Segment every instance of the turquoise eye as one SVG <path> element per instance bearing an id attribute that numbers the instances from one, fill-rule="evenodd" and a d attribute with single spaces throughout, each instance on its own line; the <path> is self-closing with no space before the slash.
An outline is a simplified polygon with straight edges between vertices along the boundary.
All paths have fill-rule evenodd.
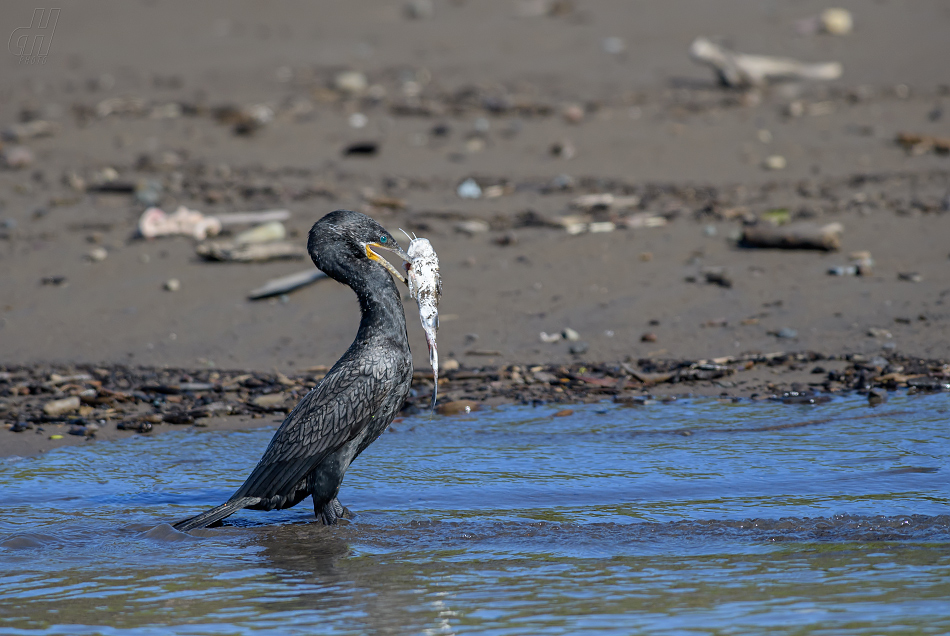
<path id="1" fill-rule="evenodd" d="M 388 240 L 389 239 L 385 236 L 381 236 L 379 240 L 379 243 L 384 244 L 386 244 Z"/>

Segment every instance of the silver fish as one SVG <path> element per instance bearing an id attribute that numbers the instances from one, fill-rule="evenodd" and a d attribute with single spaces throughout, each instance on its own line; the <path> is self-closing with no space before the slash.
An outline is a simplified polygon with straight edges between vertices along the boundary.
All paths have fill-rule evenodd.
<path id="1" fill-rule="evenodd" d="M 438 382 L 438 355 L 436 337 L 439 326 L 438 306 L 442 291 L 438 257 L 427 238 L 413 238 L 408 245 L 407 253 L 411 260 L 405 264 L 410 295 L 417 303 L 419 310 L 421 323 L 424 330 L 428 347 L 430 364 L 433 370 L 434 382 L 432 401 L 432 409 L 436 405 Z"/>

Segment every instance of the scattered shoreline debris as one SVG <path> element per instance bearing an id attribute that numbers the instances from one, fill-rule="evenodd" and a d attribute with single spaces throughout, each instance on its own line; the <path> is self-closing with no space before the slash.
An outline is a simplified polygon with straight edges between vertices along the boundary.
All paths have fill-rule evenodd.
<path id="1" fill-rule="evenodd" d="M 239 225 L 266 224 L 283 221 L 290 218 L 290 211 L 282 209 L 256 212 L 239 212 L 214 215 L 206 215 L 196 210 L 192 210 L 184 206 L 179 206 L 175 213 L 169 214 L 157 207 L 150 207 L 140 216 L 138 228 L 142 238 L 154 238 L 163 236 L 186 235 L 200 240 L 219 234 L 225 226 Z"/>
<path id="2" fill-rule="evenodd" d="M 873 260 L 870 251 L 856 251 L 849 254 L 850 264 L 847 266 L 839 266 L 833 267 L 828 270 L 828 275 L 841 276 L 870 276 L 873 271 Z"/>
<path id="3" fill-rule="evenodd" d="M 898 134 L 896 141 L 910 153 L 915 155 L 924 154 L 932 150 L 938 154 L 950 154 L 950 137 L 935 137 L 926 135 L 903 132 Z"/>
<path id="4" fill-rule="evenodd" d="M 831 80 L 839 78 L 844 70 L 839 62 L 805 63 L 793 59 L 760 55 L 752 55 L 735 52 L 716 44 L 704 37 L 697 37 L 689 47 L 689 55 L 696 62 L 708 65 L 714 69 L 723 85 L 735 88 L 759 87 L 771 82 L 785 80 Z"/>
<path id="5" fill-rule="evenodd" d="M 217 235 L 221 230 L 221 222 L 214 217 L 205 215 L 195 210 L 191 210 L 184 206 L 180 206 L 173 214 L 167 214 L 159 208 L 151 207 L 145 210 L 140 218 L 138 227 L 140 235 L 145 238 L 152 238 L 173 235 L 187 235 L 203 241 L 207 236 Z"/>

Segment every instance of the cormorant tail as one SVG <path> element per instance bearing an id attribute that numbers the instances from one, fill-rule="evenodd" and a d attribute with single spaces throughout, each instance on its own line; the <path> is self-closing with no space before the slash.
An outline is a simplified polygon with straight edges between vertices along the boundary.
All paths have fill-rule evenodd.
<path id="1" fill-rule="evenodd" d="M 202 528 L 207 527 L 215 523 L 248 506 L 258 503 L 261 499 L 258 497 L 241 497 L 227 502 L 191 518 L 178 522 L 172 526 L 179 531 L 186 532 L 198 528 Z"/>

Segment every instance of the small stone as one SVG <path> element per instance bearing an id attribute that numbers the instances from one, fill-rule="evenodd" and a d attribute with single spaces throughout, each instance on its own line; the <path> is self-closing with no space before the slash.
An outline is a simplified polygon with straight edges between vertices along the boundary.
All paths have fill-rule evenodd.
<path id="1" fill-rule="evenodd" d="M 563 330 L 562 335 L 565 340 L 574 341 L 579 340 L 580 336 L 578 332 L 569 327 L 567 327 Z"/>
<path id="2" fill-rule="evenodd" d="M 781 329 L 773 333 L 776 337 L 784 339 L 790 339 L 797 338 L 798 335 L 796 330 L 786 327 Z"/>
<path id="3" fill-rule="evenodd" d="M 582 106 L 575 104 L 571 104 L 564 107 L 561 114 L 567 123 L 578 124 L 582 122 L 585 116 L 585 112 Z"/>
<path id="4" fill-rule="evenodd" d="M 894 336 L 887 330 L 882 328 L 872 327 L 868 329 L 867 334 L 870 337 L 885 339 L 890 339 Z"/>
<path id="5" fill-rule="evenodd" d="M 15 146 L 4 150 L 0 155 L 1 163 L 7 167 L 16 170 L 26 168 L 30 166 L 34 163 L 35 159 L 33 152 L 27 147 L 23 146 Z"/>
<path id="6" fill-rule="evenodd" d="M 163 190 L 162 182 L 152 179 L 137 183 L 134 196 L 138 202 L 147 207 L 155 206 L 160 202 Z"/>
<path id="7" fill-rule="evenodd" d="M 624 39 L 620 37 L 612 36 L 603 39 L 603 48 L 606 53 L 616 55 L 623 53 L 626 49 L 626 43 Z"/>
<path id="8" fill-rule="evenodd" d="M 647 332 L 642 334 L 640 338 L 640 342 L 658 342 L 658 337 L 655 333 L 651 332 Z"/>
<path id="9" fill-rule="evenodd" d="M 850 12 L 841 8 L 827 8 L 820 14 L 819 19 L 822 30 L 826 33 L 834 35 L 845 35 L 850 33 L 853 29 L 853 18 Z"/>
<path id="10" fill-rule="evenodd" d="M 563 409 L 558 411 L 553 414 L 553 417 L 564 417 L 568 416 L 573 415 L 574 411 L 571 409 Z"/>
<path id="11" fill-rule="evenodd" d="M 434 16 L 435 10 L 433 0 L 413 0 L 404 6 L 404 13 L 408 19 L 430 19 Z"/>
<path id="12" fill-rule="evenodd" d="M 555 333 L 549 334 L 547 332 L 541 331 L 539 335 L 541 342 L 550 344 L 561 340 L 563 336 L 559 333 Z"/>
<path id="13" fill-rule="evenodd" d="M 351 144 L 345 147 L 343 151 L 343 156 L 359 156 L 366 157 L 375 156 L 379 151 L 379 144 L 371 141 L 359 142 Z"/>
<path id="14" fill-rule="evenodd" d="M 350 115 L 348 122 L 349 126 L 355 129 L 361 129 L 365 127 L 368 123 L 368 118 L 365 114 L 357 112 Z"/>
<path id="15" fill-rule="evenodd" d="M 572 159 L 576 154 L 576 148 L 570 140 L 563 140 L 552 144 L 549 149 L 549 153 L 553 156 L 568 160 Z"/>
<path id="16" fill-rule="evenodd" d="M 457 360 L 453 358 L 449 358 L 442 363 L 442 370 L 446 372 L 458 370 L 460 368 L 460 364 Z"/>
<path id="17" fill-rule="evenodd" d="M 459 185 L 457 189 L 457 193 L 460 198 L 477 199 L 482 196 L 482 189 L 473 178 L 468 178 Z"/>
<path id="18" fill-rule="evenodd" d="M 81 402 L 78 396 L 49 401 L 42 407 L 45 414 L 51 417 L 56 417 L 79 409 Z"/>
<path id="19" fill-rule="evenodd" d="M 93 249 L 88 253 L 88 257 L 90 261 L 96 262 L 100 262 L 105 260 L 108 256 L 108 251 L 103 247 L 100 246 Z"/>
<path id="20" fill-rule="evenodd" d="M 165 282 L 164 287 L 165 290 L 171 292 L 176 292 L 180 289 L 181 285 L 180 280 L 173 278 Z"/>
<path id="21" fill-rule="evenodd" d="M 888 395 L 887 390 L 880 388 L 872 388 L 868 393 L 868 401 L 870 405 L 878 405 L 883 403 L 887 401 Z"/>
<path id="22" fill-rule="evenodd" d="M 915 283 L 919 283 L 923 281 L 923 276 L 916 272 L 904 272 L 902 273 L 898 273 L 898 279 L 902 281 L 912 282 Z"/>
<path id="23" fill-rule="evenodd" d="M 364 92 L 368 86 L 368 81 L 365 74 L 357 71 L 344 71 L 337 74 L 334 78 L 334 86 L 337 90 L 355 95 Z"/>
<path id="24" fill-rule="evenodd" d="M 459 232 L 472 236 L 478 234 L 489 232 L 490 227 L 488 223 L 482 220 L 473 219 L 471 220 L 462 221 L 456 224 L 455 229 Z"/>
<path id="25" fill-rule="evenodd" d="M 780 155 L 772 155 L 767 157 L 763 163 L 764 168 L 775 171 L 786 169 L 787 163 L 785 157 Z"/>
<path id="26" fill-rule="evenodd" d="M 584 342 L 574 342 L 569 347 L 569 352 L 573 355 L 583 355 L 588 351 L 589 347 L 588 343 Z"/>

